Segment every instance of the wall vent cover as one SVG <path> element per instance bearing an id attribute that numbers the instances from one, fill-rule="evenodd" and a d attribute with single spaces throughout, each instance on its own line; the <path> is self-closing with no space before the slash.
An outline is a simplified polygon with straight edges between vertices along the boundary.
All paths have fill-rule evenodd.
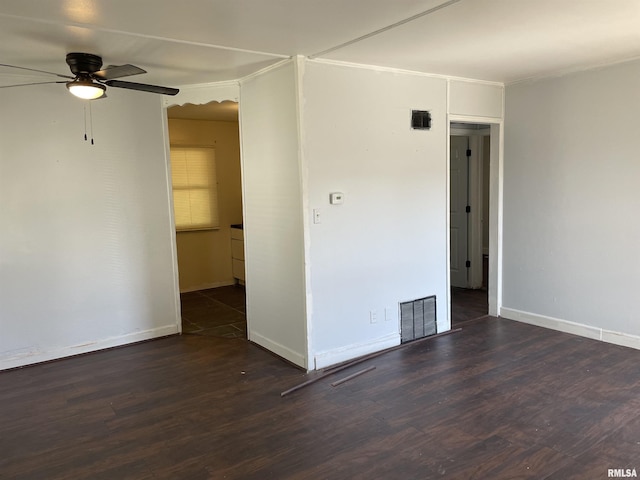
<path id="1" fill-rule="evenodd" d="M 411 129 L 429 130 L 431 127 L 431 116 L 429 111 L 416 110 L 412 110 L 411 125 Z"/>
<path id="2" fill-rule="evenodd" d="M 401 344 L 437 333 L 436 312 L 436 295 L 408 302 L 400 303 L 401 331 Z"/>

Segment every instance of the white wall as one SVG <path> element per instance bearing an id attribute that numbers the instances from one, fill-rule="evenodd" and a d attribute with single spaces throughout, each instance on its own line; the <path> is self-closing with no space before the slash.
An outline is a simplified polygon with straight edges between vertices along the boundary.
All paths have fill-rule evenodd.
<path id="1" fill-rule="evenodd" d="M 165 150 L 165 129 L 160 97 L 148 94 L 111 89 L 108 98 L 92 103 L 95 146 L 83 140 L 83 103 L 69 95 L 63 85 L 47 85 L 34 87 L 1 90 L 0 141 L 0 336 L 0 369 L 16 366 L 178 332 L 178 310 Z"/>
<path id="2" fill-rule="evenodd" d="M 506 89 L 506 117 L 504 183 L 504 256 L 503 315 L 640 348 L 640 315 L 636 300 L 640 283 L 640 225 L 638 221 L 640 209 L 640 163 L 638 155 L 638 112 L 640 108 L 640 62 L 636 61 L 566 76 L 511 86 Z"/>
<path id="3" fill-rule="evenodd" d="M 483 117 L 502 118 L 503 114 L 503 104 L 504 86 L 485 82 L 478 82 L 462 80 L 451 80 L 449 83 L 450 92 L 449 99 L 449 113 L 455 115 L 461 115 Z"/>
<path id="4" fill-rule="evenodd" d="M 446 115 L 447 83 L 444 79 L 311 62 L 307 62 L 304 74 L 304 160 L 308 174 L 307 209 L 320 209 L 321 224 L 313 224 L 309 213 L 312 313 L 311 346 L 316 368 L 399 343 L 398 303 L 432 295 L 437 295 L 438 331 L 449 329 L 447 314 L 447 122 Z M 415 131 L 410 128 L 411 109 L 431 110 L 434 125 L 430 131 Z M 344 192 L 343 205 L 329 205 L 329 192 Z M 371 323 L 370 313 L 376 310 L 377 322 Z"/>
<path id="5" fill-rule="evenodd" d="M 243 81 L 241 85 L 240 113 L 245 236 L 245 253 L 248 339 L 303 367 L 307 368 L 306 295 L 301 177 L 299 158 L 297 87 L 295 62 L 289 62 L 274 69 Z"/>

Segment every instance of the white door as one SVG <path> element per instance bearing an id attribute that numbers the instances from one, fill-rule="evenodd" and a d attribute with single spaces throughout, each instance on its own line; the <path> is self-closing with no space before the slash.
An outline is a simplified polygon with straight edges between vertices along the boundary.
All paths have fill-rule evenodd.
<path id="1" fill-rule="evenodd" d="M 468 284 L 468 271 L 466 264 L 468 257 L 468 217 L 466 209 L 468 202 L 468 185 L 469 165 L 466 153 L 470 142 L 467 136 L 450 136 L 450 143 L 450 268 L 451 286 L 467 288 Z"/>

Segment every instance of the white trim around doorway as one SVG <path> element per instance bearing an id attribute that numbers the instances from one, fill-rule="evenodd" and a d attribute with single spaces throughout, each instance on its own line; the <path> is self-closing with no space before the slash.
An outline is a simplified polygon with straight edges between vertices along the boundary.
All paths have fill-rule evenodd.
<path id="1" fill-rule="evenodd" d="M 488 288 L 489 315 L 498 316 L 502 302 L 502 245 L 503 189 L 504 121 L 500 118 L 459 115 L 449 114 L 447 120 L 447 143 L 452 132 L 450 126 L 452 122 L 475 124 L 485 124 L 490 125 L 491 143 L 489 201 L 489 282 Z M 450 186 L 447 184 L 447 275 L 448 291 L 450 291 L 450 246 L 449 235 L 450 221 L 448 212 L 450 208 Z M 448 301 L 449 318 L 451 321 L 451 298 L 449 292 Z M 449 153 L 447 153 L 447 173 L 450 163 Z"/>

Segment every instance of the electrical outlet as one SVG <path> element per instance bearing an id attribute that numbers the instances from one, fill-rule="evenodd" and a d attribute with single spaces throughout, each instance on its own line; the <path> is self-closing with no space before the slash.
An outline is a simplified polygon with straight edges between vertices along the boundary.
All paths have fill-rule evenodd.
<path id="1" fill-rule="evenodd" d="M 370 310 L 370 323 L 372 324 L 377 323 L 377 311 L 375 310 Z"/>

